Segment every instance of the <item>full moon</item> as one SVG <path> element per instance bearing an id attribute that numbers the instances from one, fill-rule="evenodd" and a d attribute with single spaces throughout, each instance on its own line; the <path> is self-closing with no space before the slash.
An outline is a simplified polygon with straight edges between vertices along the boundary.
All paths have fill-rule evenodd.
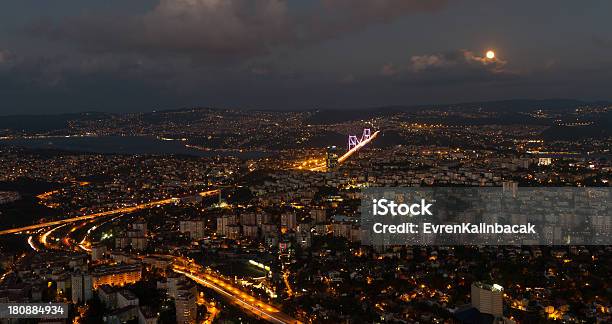
<path id="1" fill-rule="evenodd" d="M 494 59 L 495 57 L 495 52 L 491 50 L 490 50 L 486 52 L 486 57 L 489 59 Z"/>

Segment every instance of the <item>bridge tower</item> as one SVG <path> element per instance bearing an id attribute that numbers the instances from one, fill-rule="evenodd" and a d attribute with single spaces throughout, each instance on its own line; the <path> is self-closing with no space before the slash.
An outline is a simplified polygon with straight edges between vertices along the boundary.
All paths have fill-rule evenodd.
<path id="1" fill-rule="evenodd" d="M 370 139 L 371 135 L 371 129 L 367 128 L 363 130 L 363 133 L 361 141 L 367 140 Z"/>
<path id="2" fill-rule="evenodd" d="M 349 151 L 356 147 L 359 143 L 360 142 L 357 137 L 358 136 L 353 135 L 349 135 L 348 142 L 348 149 Z"/>

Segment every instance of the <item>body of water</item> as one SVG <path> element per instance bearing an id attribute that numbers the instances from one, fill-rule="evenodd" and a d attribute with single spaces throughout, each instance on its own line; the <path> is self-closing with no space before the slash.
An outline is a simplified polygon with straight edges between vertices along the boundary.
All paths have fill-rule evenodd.
<path id="1" fill-rule="evenodd" d="M 202 157 L 223 156 L 234 156 L 240 158 L 248 159 L 259 158 L 274 155 L 270 152 L 254 151 L 214 150 L 201 150 L 194 148 L 185 146 L 186 141 L 176 140 L 162 140 L 155 137 L 143 136 L 104 136 L 100 137 L 59 137 L 37 138 L 4 139 L 0 140 L 0 146 L 7 146 L 22 147 L 34 149 L 47 149 L 80 152 L 110 154 L 154 154 L 164 155 L 168 154 L 198 156 Z"/>

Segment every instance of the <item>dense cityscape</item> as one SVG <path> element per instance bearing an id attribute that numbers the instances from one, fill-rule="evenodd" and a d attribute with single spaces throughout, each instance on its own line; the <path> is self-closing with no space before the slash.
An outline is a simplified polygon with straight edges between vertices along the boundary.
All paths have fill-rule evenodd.
<path id="1" fill-rule="evenodd" d="M 612 103 L 564 100 L 511 101 L 413 107 L 397 106 L 347 112 L 328 110 L 281 111 L 199 108 L 137 113 L 85 113 L 45 116 L 12 116 L 0 118 L 0 300 L 4 303 L 68 303 L 67 320 L 47 319 L 40 323 L 433 323 L 604 323 L 612 321 L 612 245 L 535 245 L 373 246 L 361 244 L 360 209 L 363 189 L 382 187 L 609 187 L 612 173 L 610 120 Z"/>
<path id="2" fill-rule="evenodd" d="M 469 324 L 612 323 L 612 33 L 612 1 L 295 0 L 164 0 L 46 1 L 24 0 L 3 2 L 0 19 L 0 324 L 175 324 L 231 324 L 254 323 L 295 324 Z"/>

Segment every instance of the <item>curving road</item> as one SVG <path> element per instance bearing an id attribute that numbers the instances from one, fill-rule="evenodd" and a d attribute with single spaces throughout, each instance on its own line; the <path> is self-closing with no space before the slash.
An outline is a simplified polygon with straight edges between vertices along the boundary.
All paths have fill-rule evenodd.
<path id="1" fill-rule="evenodd" d="M 120 208 L 108 211 L 86 215 L 38 224 L 17 228 L 9 229 L 0 231 L 0 235 L 14 234 L 38 229 L 51 226 L 66 224 L 107 216 L 124 213 L 131 213 L 140 210 L 168 204 L 180 201 L 180 198 L 170 198 L 168 199 L 161 200 L 140 204 L 135 206 Z M 216 195 L 219 193 L 219 189 L 215 190 L 212 190 L 199 193 L 200 196 L 204 197 Z"/>
<path id="2" fill-rule="evenodd" d="M 297 320 L 275 308 L 235 288 L 224 282 L 209 275 L 197 273 L 193 274 L 189 272 L 181 270 L 181 267 L 175 267 L 172 271 L 182 274 L 200 284 L 212 289 L 241 308 L 269 322 L 281 324 L 297 324 L 302 323 Z"/>
<path id="3" fill-rule="evenodd" d="M 228 282 L 209 274 L 201 272 L 192 272 L 201 268 L 189 268 L 175 264 L 172 271 L 182 274 L 199 284 L 210 288 L 222 296 L 242 309 L 268 322 L 280 324 L 301 324 L 301 322 L 282 312 L 278 309 L 242 291 Z M 121 212 L 117 210 L 78 217 L 61 221 L 38 224 L 42 227 L 50 227 L 45 231 L 40 231 L 36 234 L 39 235 L 38 240 L 44 249 L 49 249 L 54 248 L 49 241 L 49 237 L 57 230 L 69 224 L 68 223 L 100 217 L 94 215 L 104 214 L 104 216 L 110 215 L 118 213 L 125 213 L 126 208 L 120 208 Z M 97 225 L 87 222 L 78 226 L 92 225 L 78 245 L 84 251 L 89 253 L 92 251 L 86 246 L 87 238 L 90 233 L 101 225 L 99 222 Z M 13 234 L 28 230 L 37 229 L 35 225 L 30 227 L 10 230 Z M 28 236 L 28 242 L 33 249 L 39 250 L 34 243 L 34 236 Z M 185 264 L 184 260 L 167 254 L 181 264 Z M 209 195 L 219 194 L 217 190 L 200 194 Z M 146 206 L 156 205 L 160 202 L 154 202 L 141 205 Z M 116 220 L 119 216 L 103 222 Z M 133 208 L 147 208 L 138 206 Z"/>

